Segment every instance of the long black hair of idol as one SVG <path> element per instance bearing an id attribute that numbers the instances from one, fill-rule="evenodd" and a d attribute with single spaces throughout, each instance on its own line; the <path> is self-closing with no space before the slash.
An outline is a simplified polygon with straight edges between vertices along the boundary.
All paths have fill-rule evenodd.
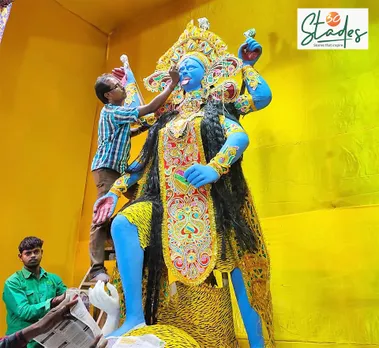
<path id="1" fill-rule="evenodd" d="M 151 324 L 156 323 L 159 301 L 160 283 L 164 265 L 162 245 L 162 227 L 163 209 L 160 191 L 159 163 L 160 157 L 158 151 L 158 132 L 171 120 L 176 116 L 178 112 L 170 112 L 162 116 L 150 129 L 139 159 L 138 171 L 150 165 L 147 181 L 142 196 L 129 204 L 145 201 L 151 202 L 153 206 L 150 241 L 149 246 L 145 251 L 144 267 L 147 267 L 148 273 L 145 309 L 146 323 Z M 212 184 L 211 193 L 215 210 L 217 233 L 221 235 L 222 245 L 222 258 L 225 259 L 226 243 L 230 242 L 229 233 L 234 230 L 238 245 L 241 250 L 253 252 L 256 250 L 256 241 L 252 232 L 241 213 L 246 198 L 247 185 L 242 172 L 240 159 L 232 165 L 229 173 L 221 177 L 216 183 Z M 208 163 L 220 150 L 226 141 L 220 121 L 220 115 L 225 114 L 225 116 L 238 122 L 238 117 L 233 105 L 228 105 L 226 109 L 219 103 L 209 100 L 204 105 L 204 115 L 201 125 L 201 135 L 206 159 Z"/>

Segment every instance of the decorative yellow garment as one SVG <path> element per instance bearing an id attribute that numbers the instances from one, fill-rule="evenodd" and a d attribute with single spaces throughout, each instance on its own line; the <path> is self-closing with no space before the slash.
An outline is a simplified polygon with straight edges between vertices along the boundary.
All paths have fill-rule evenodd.
<path id="1" fill-rule="evenodd" d="M 175 278 L 187 285 L 198 285 L 205 281 L 216 266 L 218 246 L 215 215 L 210 189 L 211 185 L 206 185 L 198 189 L 191 185 L 184 177 L 184 172 L 195 163 L 207 164 L 202 145 L 202 140 L 200 131 L 201 113 L 197 113 L 198 117 L 188 122 L 186 131 L 179 139 L 174 136 L 168 127 L 161 130 L 159 136 L 158 154 L 163 154 L 160 159 L 159 166 L 161 197 L 163 207 L 162 240 L 164 260 L 169 271 Z"/>
<path id="2" fill-rule="evenodd" d="M 270 263 L 260 226 L 249 191 L 245 198 L 245 205 L 242 212 L 248 222 L 249 226 L 257 241 L 257 253 L 243 253 L 238 247 L 236 240 L 231 232 L 231 243 L 226 243 L 226 260 L 221 260 L 221 236 L 217 233 L 215 221 L 215 212 L 210 191 L 210 185 L 197 189 L 187 183 L 183 176 L 185 170 L 194 163 L 206 164 L 200 131 L 202 115 L 198 113 L 196 117 L 190 120 L 179 139 L 173 136 L 167 126 L 160 131 L 158 152 L 160 165 L 161 195 L 164 211 L 162 230 L 162 241 L 165 264 L 170 273 L 185 286 L 190 286 L 195 292 L 194 286 L 199 286 L 216 269 L 222 272 L 230 272 L 237 267 L 241 269 L 250 302 L 253 307 L 261 317 L 269 335 L 266 347 L 274 347 L 272 306 L 269 282 L 270 278 Z M 119 213 L 123 215 L 138 228 L 140 243 L 143 248 L 149 246 L 152 209 L 152 204 L 148 202 L 141 202 L 129 206 Z M 168 278 L 167 273 L 162 279 L 161 304 L 158 316 L 164 318 L 162 312 L 167 310 L 175 304 L 169 294 Z M 209 310 L 209 320 L 218 320 L 211 315 L 215 315 L 211 301 L 203 305 Z M 221 119 L 225 134 L 238 131 L 232 127 L 227 127 L 225 120 Z M 204 347 L 201 343 L 208 339 L 191 331 L 190 334 Z M 137 198 L 143 193 L 143 187 L 148 175 L 144 175 L 140 183 L 140 187 Z M 185 330 L 186 325 L 181 321 L 176 325 Z M 232 342 L 224 347 L 234 347 Z M 116 281 L 120 278 L 116 269 Z M 176 308 L 182 314 L 183 309 Z M 170 321 L 163 323 L 174 324 Z"/>
<path id="3" fill-rule="evenodd" d="M 145 335 L 152 334 L 165 342 L 165 348 L 200 348 L 199 344 L 186 332 L 174 326 L 168 325 L 154 325 L 150 326 L 146 326 L 142 328 L 134 330 L 125 336 L 127 337 L 140 336 Z"/>
<path id="4" fill-rule="evenodd" d="M 160 312 L 158 322 L 170 325 L 178 326 L 195 338 L 201 347 L 234 348 L 238 348 L 238 343 L 235 334 L 233 319 L 232 305 L 229 287 L 216 288 L 205 284 L 194 287 L 186 286 L 180 283 L 176 283 L 177 292 L 171 299 L 168 306 Z"/>

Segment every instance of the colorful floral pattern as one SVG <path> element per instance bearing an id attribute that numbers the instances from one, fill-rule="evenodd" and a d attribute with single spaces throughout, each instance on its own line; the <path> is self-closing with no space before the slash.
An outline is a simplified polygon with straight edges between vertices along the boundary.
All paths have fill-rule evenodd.
<path id="1" fill-rule="evenodd" d="M 179 139 L 173 136 L 171 132 L 166 128 L 161 131 L 159 153 L 163 153 L 163 160 L 160 164 L 160 174 L 163 178 L 161 188 L 161 193 L 164 210 L 164 220 L 162 227 L 163 246 L 166 265 L 175 278 L 188 285 L 197 285 L 203 282 L 213 270 L 217 260 L 217 239 L 213 203 L 209 185 L 197 189 L 188 183 L 184 176 L 184 172 L 195 163 L 205 164 L 205 158 L 202 148 L 202 143 L 199 125 L 194 125 L 201 122 L 201 117 L 188 123 L 187 132 Z"/>
<path id="2" fill-rule="evenodd" d="M 131 83 L 127 85 L 126 84 L 125 90 L 126 94 L 125 103 L 126 106 L 130 106 L 133 102 L 135 100 L 135 96 L 138 94 L 138 90 L 136 85 L 135 83 Z"/>
<path id="3" fill-rule="evenodd" d="M 236 156 L 238 150 L 238 146 L 230 146 L 221 151 L 212 159 L 208 165 L 211 167 L 221 176 L 228 173 L 233 161 Z"/>
<path id="4" fill-rule="evenodd" d="M 220 123 L 223 129 L 225 137 L 227 138 L 231 135 L 237 133 L 245 133 L 245 131 L 241 126 L 222 115 L 220 117 Z"/>
<path id="5" fill-rule="evenodd" d="M 251 66 L 244 66 L 242 70 L 243 76 L 243 78 L 246 84 L 254 90 L 255 90 L 260 82 L 259 76 L 260 76 L 256 70 Z"/>
<path id="6" fill-rule="evenodd" d="M 240 114 L 245 115 L 253 111 L 256 111 L 257 109 L 251 96 L 252 95 L 240 95 L 237 99 L 234 105 L 239 112 Z"/>
<path id="7" fill-rule="evenodd" d="M 130 178 L 130 174 L 126 174 L 124 175 L 118 179 L 116 181 L 111 188 L 109 192 L 113 193 L 119 197 L 123 194 L 127 192 L 128 188 L 128 181 Z"/>

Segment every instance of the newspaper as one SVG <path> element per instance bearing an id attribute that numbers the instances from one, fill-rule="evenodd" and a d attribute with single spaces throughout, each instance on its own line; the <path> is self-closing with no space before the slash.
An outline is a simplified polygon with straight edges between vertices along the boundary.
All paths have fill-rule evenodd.
<path id="1" fill-rule="evenodd" d="M 34 340 L 44 347 L 49 348 L 89 348 L 94 341 L 96 337 L 102 334 L 101 330 L 96 323 L 88 311 L 85 302 L 86 300 L 78 290 L 70 290 L 67 291 L 65 301 L 70 301 L 76 294 L 80 295 L 78 299 L 78 303 L 70 309 L 70 314 L 66 319 L 59 323 L 52 329 L 48 332 L 37 337 Z M 104 337 L 99 343 L 101 345 L 104 341 Z"/>

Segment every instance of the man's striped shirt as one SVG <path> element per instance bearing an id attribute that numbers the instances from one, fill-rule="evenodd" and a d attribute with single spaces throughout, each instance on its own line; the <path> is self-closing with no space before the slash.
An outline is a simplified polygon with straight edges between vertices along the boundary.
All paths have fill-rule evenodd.
<path id="1" fill-rule="evenodd" d="M 127 107 L 108 104 L 102 108 L 100 116 L 98 130 L 98 147 L 92 163 L 91 170 L 93 171 L 102 168 L 109 168 L 123 174 L 127 168 L 128 161 L 130 157 L 131 140 L 130 127 L 131 124 L 138 121 L 139 112 L 137 107 Z"/>

